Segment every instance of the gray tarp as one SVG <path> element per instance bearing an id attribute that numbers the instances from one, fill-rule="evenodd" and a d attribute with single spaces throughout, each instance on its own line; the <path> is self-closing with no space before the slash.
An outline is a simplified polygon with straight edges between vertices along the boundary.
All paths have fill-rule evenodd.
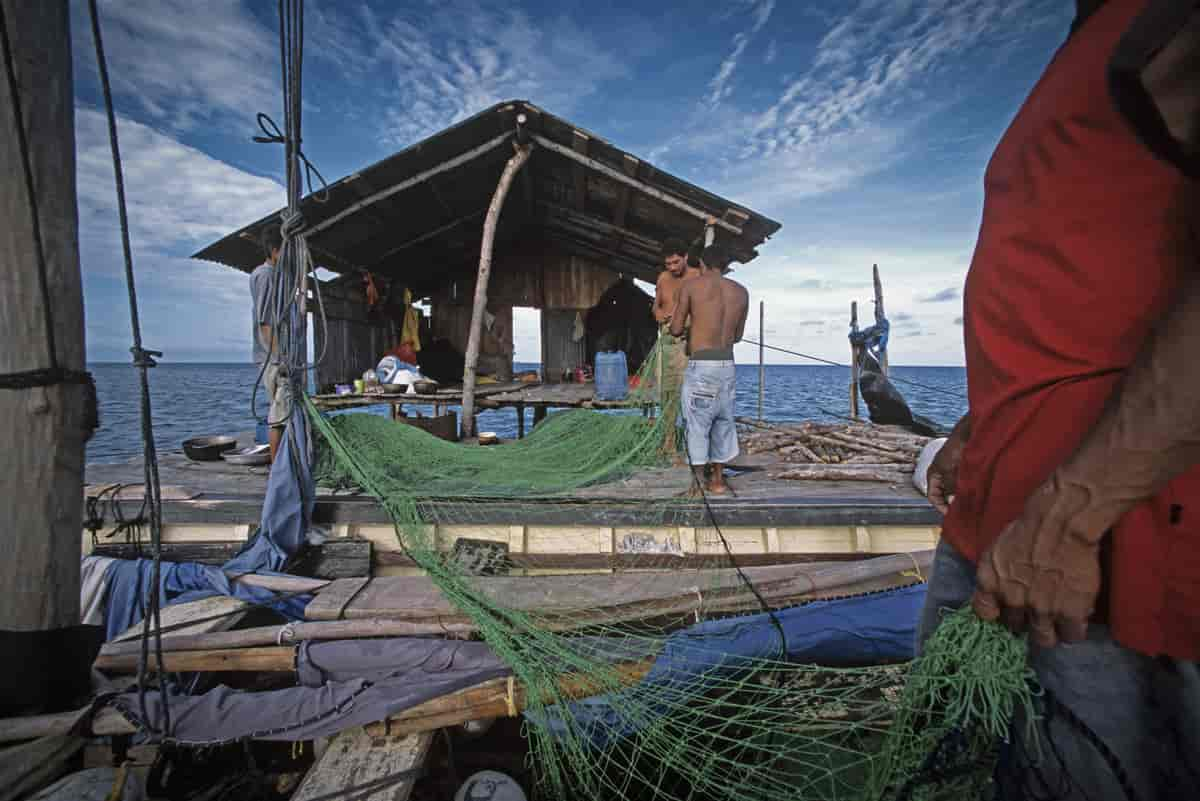
<path id="1" fill-rule="evenodd" d="M 415 638 L 397 638 L 301 643 L 297 655 L 297 687 L 265 692 L 243 692 L 222 685 L 198 696 L 175 695 L 170 700 L 171 733 L 168 739 L 187 744 L 211 744 L 248 738 L 297 741 L 332 735 L 342 730 L 378 721 L 434 698 L 511 673 L 485 643 Z M 124 693 L 113 699 L 113 705 L 131 722 L 143 729 L 136 693 Z M 160 720 L 161 697 L 155 692 L 146 693 L 147 711 L 152 721 Z"/>

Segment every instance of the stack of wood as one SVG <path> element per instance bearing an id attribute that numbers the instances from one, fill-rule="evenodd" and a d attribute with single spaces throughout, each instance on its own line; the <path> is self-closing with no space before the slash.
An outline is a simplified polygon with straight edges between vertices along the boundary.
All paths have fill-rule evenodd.
<path id="1" fill-rule="evenodd" d="M 849 421 L 841 423 L 767 423 L 738 417 L 740 446 L 744 453 L 774 455 L 778 459 L 767 469 L 770 478 L 800 480 L 870 481 L 893 483 L 905 483 L 911 480 L 917 458 L 929 439 L 898 426 L 883 426 Z"/>

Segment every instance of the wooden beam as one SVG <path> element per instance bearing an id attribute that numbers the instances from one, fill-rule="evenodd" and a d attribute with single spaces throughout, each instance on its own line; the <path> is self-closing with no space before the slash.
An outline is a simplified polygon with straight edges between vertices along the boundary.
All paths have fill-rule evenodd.
<path id="1" fill-rule="evenodd" d="M 6 176 L 0 191 L 0 343 L 0 375 L 53 367 L 46 330 L 53 331 L 54 358 L 60 368 L 85 371 L 82 283 L 79 264 L 75 180 L 76 171 L 69 10 L 65 0 L 0 0 L 7 40 L 0 66 L 0 174 Z M 80 545 L 84 457 L 88 396 L 87 387 L 76 382 L 0 390 L 0 499 L 5 510 L 0 535 L 0 630 L 27 632 L 62 629 L 79 623 Z M 37 683 L 41 676 L 26 676 Z"/>
<path id="2" fill-rule="evenodd" d="M 490 273 L 496 229 L 506 196 L 517 173 L 529 158 L 532 152 L 532 145 L 518 147 L 507 163 L 499 180 L 485 219 L 479 266 L 474 295 L 468 343 L 465 359 L 461 413 L 462 438 L 468 438 L 474 435 L 474 426 L 476 371 L 481 341 L 483 315 L 487 300 L 487 287 Z"/>
<path id="3" fill-rule="evenodd" d="M 572 147 L 573 152 L 580 155 L 585 161 L 575 163 L 573 170 L 574 188 L 574 204 L 576 209 L 581 212 L 586 211 L 586 195 L 587 191 L 585 163 L 588 155 L 589 137 L 577 130 L 573 132 Z"/>
<path id="4" fill-rule="evenodd" d="M 618 228 L 624 228 L 632 195 L 632 189 L 628 184 L 620 186 L 618 198 L 613 220 L 613 224 Z M 625 173 L 628 177 L 636 179 L 640 161 L 634 157 L 625 153 L 622 166 Z"/>
<path id="5" fill-rule="evenodd" d="M 402 251 L 432 239 L 467 222 L 474 220 L 486 213 L 487 209 L 483 208 L 459 217 L 435 229 L 408 240 L 384 253 L 372 263 L 372 269 L 386 259 Z"/>
<path id="6" fill-rule="evenodd" d="M 0 801 L 16 801 L 30 796 L 70 770 L 71 763 L 87 742 L 84 738 L 64 734 L 40 739 L 0 751 Z"/>
<path id="7" fill-rule="evenodd" d="M 433 740 L 433 732 L 402 736 L 372 735 L 362 728 L 356 727 L 340 732 L 308 772 L 293 796 L 291 801 L 316 801 L 320 799 L 342 798 L 360 801 L 408 801 L 417 781 Z"/>
<path id="8" fill-rule="evenodd" d="M 65 735 L 72 731 L 83 716 L 91 711 L 90 706 L 67 712 L 0 719 L 0 743 L 15 742 L 56 735 Z M 134 733 L 138 729 L 131 724 L 116 710 L 108 706 L 98 711 L 92 721 L 91 734 L 98 736 L 105 736 Z"/>
<path id="9" fill-rule="evenodd" d="M 541 135 L 534 135 L 533 139 L 538 145 L 598 172 L 621 184 L 625 185 L 701 220 L 707 220 L 711 214 L 659 189 L 650 186 L 642 181 L 628 176 L 620 171 L 589 157 L 584 156 Z M 719 218 L 716 225 L 726 231 L 740 236 L 743 232 L 741 228 Z"/>
<path id="10" fill-rule="evenodd" d="M 309 228 L 306 233 L 311 237 L 360 210 L 391 196 L 423 183 L 435 176 L 449 171 L 491 152 L 502 146 L 512 139 L 512 134 L 507 132 L 442 163 L 383 190 L 371 194 L 329 218 Z"/>
<path id="11" fill-rule="evenodd" d="M 365 730 L 374 736 L 408 734 L 428 731 L 480 719 L 515 716 L 529 706 L 530 694 L 522 682 L 501 677 L 418 705 L 386 720 L 366 726 Z M 558 679 L 557 693 L 546 692 L 540 700 L 544 703 L 554 703 L 559 700 L 584 698 L 629 686 L 641 680 L 655 664 L 655 658 L 614 664 L 604 674 L 565 674 Z"/>
<path id="12" fill-rule="evenodd" d="M 164 670 L 171 672 L 290 672 L 295 671 L 295 648 L 286 646 L 180 651 L 164 653 Z M 126 673 L 137 672 L 139 654 L 99 655 L 94 664 L 95 668 L 104 671 Z M 147 665 L 152 669 L 158 669 L 157 655 L 151 652 Z"/>

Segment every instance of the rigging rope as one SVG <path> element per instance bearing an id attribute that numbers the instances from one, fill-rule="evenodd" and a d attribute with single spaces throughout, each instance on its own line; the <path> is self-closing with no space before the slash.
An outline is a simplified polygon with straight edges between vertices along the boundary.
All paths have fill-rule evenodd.
<path id="1" fill-rule="evenodd" d="M 766 349 L 780 352 L 832 366 L 850 369 L 848 365 L 788 349 L 774 346 L 748 339 L 743 339 L 742 342 L 752 345 L 759 345 Z M 889 374 L 887 378 L 891 381 L 910 385 L 930 391 L 935 392 L 962 399 L 967 399 L 966 391 L 948 389 L 925 384 L 898 376 Z"/>
<path id="2" fill-rule="evenodd" d="M 168 734 L 170 729 L 169 696 L 165 671 L 157 669 L 157 681 L 162 707 L 161 721 L 152 721 L 147 712 L 145 693 L 150 644 L 152 638 L 157 666 L 163 665 L 161 634 L 160 607 L 162 517 L 158 462 L 154 437 L 148 369 L 155 365 L 154 357 L 161 357 L 161 352 L 143 349 L 121 160 L 114 107 L 104 51 L 99 15 L 96 0 L 89 0 L 89 11 L 99 75 L 104 99 L 113 165 L 133 344 L 131 350 L 134 366 L 138 368 L 140 385 L 140 411 L 146 505 L 148 511 L 152 550 L 152 568 L 149 595 L 145 600 L 148 608 L 144 613 L 138 667 L 137 682 L 140 707 L 144 721 L 153 734 Z"/>

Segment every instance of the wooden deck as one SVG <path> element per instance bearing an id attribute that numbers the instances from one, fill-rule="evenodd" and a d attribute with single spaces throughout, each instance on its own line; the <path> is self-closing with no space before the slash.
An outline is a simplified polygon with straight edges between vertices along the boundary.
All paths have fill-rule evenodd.
<path id="1" fill-rule="evenodd" d="M 730 476 L 736 495 L 702 502 L 677 497 L 691 485 L 689 471 L 684 467 L 648 469 L 620 481 L 589 487 L 554 499 L 463 501 L 431 499 L 423 504 L 423 513 L 434 527 L 439 546 L 450 550 L 460 538 L 499 542 L 531 572 L 546 570 L 612 569 L 636 565 L 647 553 L 673 560 L 701 562 L 722 555 L 726 546 L 756 563 L 861 554 L 923 550 L 936 544 L 941 517 L 909 483 L 772 480 L 765 475 L 763 456 L 751 456 L 732 467 L 744 467 Z M 229 542 L 245 539 L 253 532 L 260 517 L 267 480 L 267 469 L 189 461 L 180 451 L 160 454 L 160 477 L 163 488 L 164 539 L 168 542 Z M 319 489 L 313 520 L 336 537 L 367 539 L 373 544 L 375 572 L 404 573 L 412 567 L 383 508 L 370 496 Z M 143 476 L 140 458 L 121 463 L 87 465 L 85 495 L 95 500 L 112 483 L 139 485 Z M 109 497 L 91 505 L 102 520 L 100 542 L 119 516 L 134 517 L 140 505 L 140 492 L 131 487 L 115 507 Z M 84 531 L 84 551 L 91 551 L 92 534 Z"/>

